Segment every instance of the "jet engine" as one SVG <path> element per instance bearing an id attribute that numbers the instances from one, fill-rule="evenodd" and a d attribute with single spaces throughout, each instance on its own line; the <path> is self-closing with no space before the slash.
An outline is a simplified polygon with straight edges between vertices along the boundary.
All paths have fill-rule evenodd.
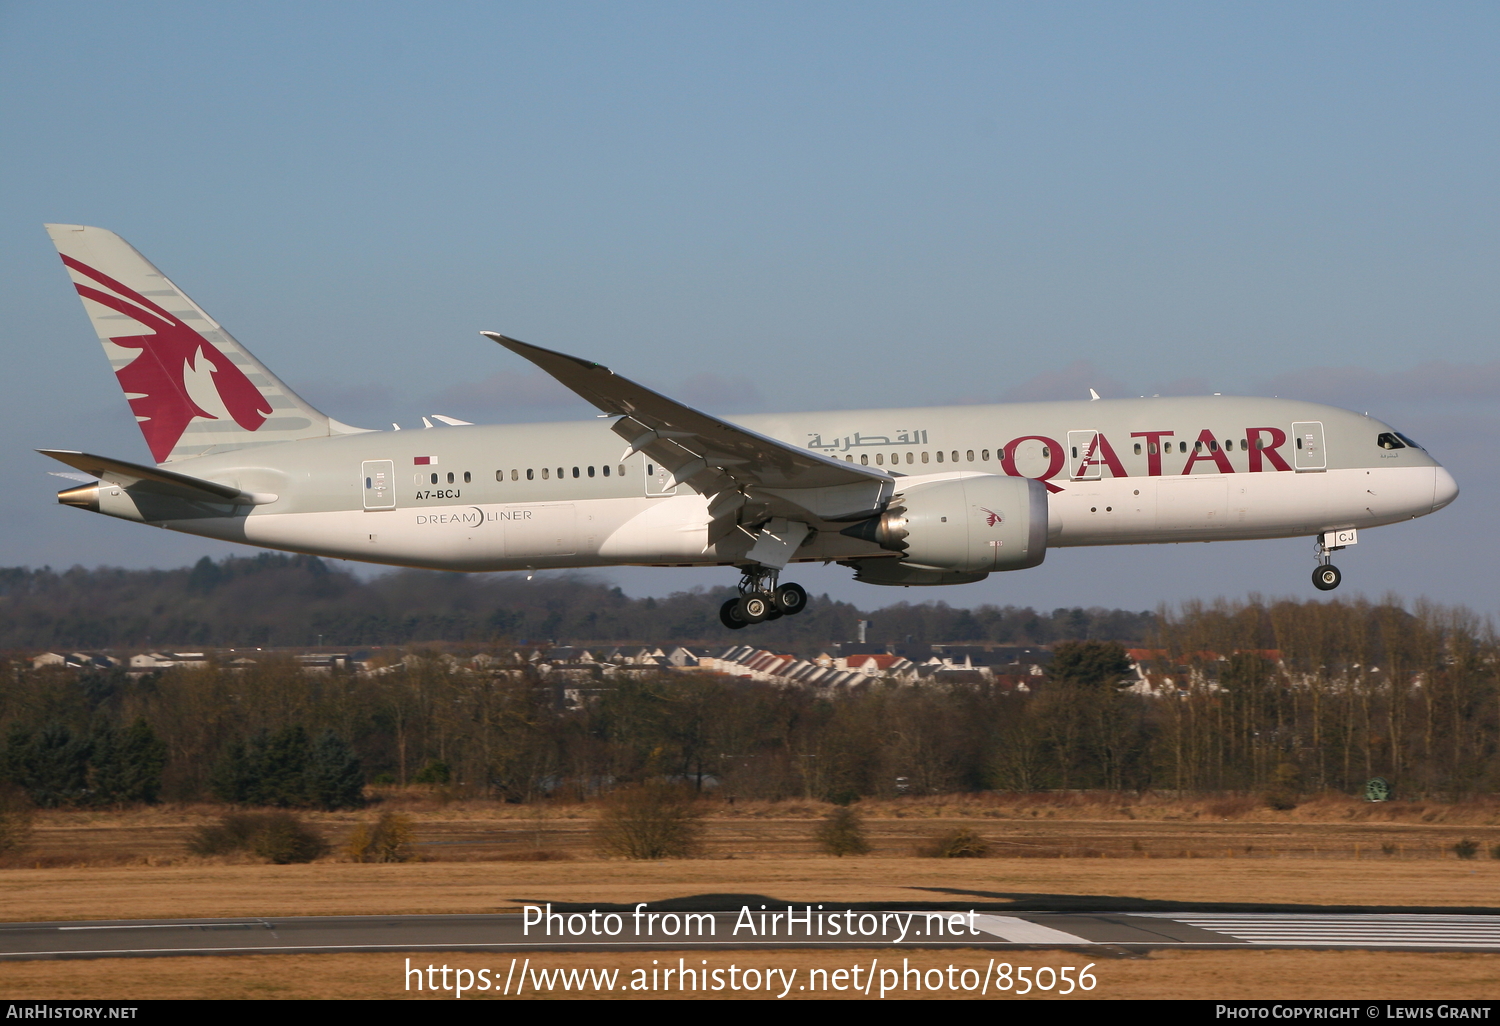
<path id="1" fill-rule="evenodd" d="M 888 568 L 872 566 L 886 560 L 862 561 L 858 579 L 874 583 L 907 584 L 951 583 L 981 579 L 987 572 L 1024 569 L 1040 564 L 1045 556 L 1048 520 L 1047 494 L 1043 483 L 1033 479 L 992 475 L 968 475 L 911 486 L 895 495 L 885 513 L 845 529 L 840 533 L 877 544 L 882 548 L 903 554 L 901 560 Z"/>

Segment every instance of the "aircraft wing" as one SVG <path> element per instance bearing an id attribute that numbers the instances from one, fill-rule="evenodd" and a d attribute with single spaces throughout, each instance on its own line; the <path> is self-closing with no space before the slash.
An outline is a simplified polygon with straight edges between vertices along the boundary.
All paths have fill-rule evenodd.
<path id="1" fill-rule="evenodd" d="M 36 451 L 103 481 L 129 488 L 143 486 L 149 491 L 190 501 L 240 505 L 258 505 L 276 501 L 278 495 L 267 493 L 247 493 L 236 487 L 175 472 L 75 451 L 42 449 Z"/>
<path id="2" fill-rule="evenodd" d="M 618 375 L 599 364 L 535 346 L 495 333 L 482 331 L 483 335 L 532 362 L 603 412 L 620 417 L 612 427 L 628 444 L 626 455 L 643 451 L 672 473 L 677 482 L 709 497 L 709 512 L 716 522 L 733 516 L 733 523 L 753 523 L 769 517 L 847 521 L 864 519 L 881 511 L 894 492 L 894 478 L 880 470 L 845 462 L 782 442 L 694 409 Z"/>

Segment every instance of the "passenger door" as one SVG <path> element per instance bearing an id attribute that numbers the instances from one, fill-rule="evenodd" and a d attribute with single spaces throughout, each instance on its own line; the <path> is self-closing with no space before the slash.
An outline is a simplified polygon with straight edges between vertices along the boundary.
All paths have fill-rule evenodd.
<path id="1" fill-rule="evenodd" d="M 1324 431 L 1322 422 L 1297 422 L 1292 425 L 1294 438 L 1294 468 L 1298 471 L 1326 470 L 1326 453 L 1324 443 Z"/>
<path id="2" fill-rule="evenodd" d="M 363 508 L 368 511 L 395 509 L 395 491 L 394 462 L 390 460 L 377 460 L 362 462 L 363 492 Z"/>
<path id="3" fill-rule="evenodd" d="M 1075 480 L 1099 480 L 1102 476 L 1102 464 L 1098 458 L 1098 430 L 1074 430 L 1067 433 L 1069 477 Z"/>
<path id="4" fill-rule="evenodd" d="M 644 460 L 645 480 L 645 494 L 649 496 L 658 496 L 675 495 L 677 484 L 672 474 L 663 466 L 648 457 Z"/>

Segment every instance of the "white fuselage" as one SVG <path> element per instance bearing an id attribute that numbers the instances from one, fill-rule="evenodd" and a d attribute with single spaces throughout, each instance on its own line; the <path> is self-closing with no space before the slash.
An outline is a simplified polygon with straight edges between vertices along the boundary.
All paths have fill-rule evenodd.
<path id="1" fill-rule="evenodd" d="M 1211 397 L 827 412 L 734 418 L 734 422 L 776 439 L 892 473 L 898 493 L 929 481 L 978 473 L 1040 478 L 1049 486 L 1048 545 L 1065 546 L 1255 539 L 1374 527 L 1420 516 L 1446 505 L 1458 492 L 1451 475 L 1415 444 L 1386 449 L 1377 439 L 1395 435 L 1390 426 L 1349 411 L 1287 400 Z M 606 420 L 573 423 L 453 427 L 423 431 L 377 432 L 252 447 L 171 463 L 172 469 L 279 498 L 260 506 L 162 520 L 106 488 L 100 511 L 247 544 L 386 564 L 468 571 L 634 564 L 692 566 L 743 562 L 746 542 L 737 534 L 710 542 L 707 499 L 676 484 L 643 453 L 626 455 Z M 808 561 L 892 555 L 839 532 L 843 524 L 820 523 L 794 559 Z"/>

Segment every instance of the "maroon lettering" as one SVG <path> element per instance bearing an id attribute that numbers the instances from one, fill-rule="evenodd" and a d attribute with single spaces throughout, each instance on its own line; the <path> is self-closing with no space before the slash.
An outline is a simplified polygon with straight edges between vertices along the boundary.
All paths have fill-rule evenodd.
<path id="1" fill-rule="evenodd" d="M 1249 473 L 1263 472 L 1262 459 L 1263 455 L 1276 471 L 1291 471 L 1292 469 L 1278 451 L 1279 447 L 1286 443 L 1287 437 L 1285 432 L 1273 427 L 1247 428 L 1246 433 L 1249 446 Z M 1269 435 L 1270 441 L 1263 449 L 1260 443 L 1260 437 L 1263 433 Z"/>
<path id="2" fill-rule="evenodd" d="M 1147 438 L 1148 476 L 1161 476 L 1162 471 L 1159 439 L 1173 436 L 1176 432 L 1168 431 L 1151 431 L 1147 432 L 1131 432 L 1131 438 Z"/>
<path id="3" fill-rule="evenodd" d="M 1199 461 L 1213 461 L 1221 473 L 1233 473 L 1233 468 L 1226 454 L 1218 444 L 1211 431 L 1206 428 L 1200 432 L 1197 442 L 1186 464 L 1183 475 L 1191 474 L 1195 463 Z"/>
<path id="4" fill-rule="evenodd" d="M 1080 476 L 1086 466 L 1095 465 L 1107 466 L 1114 478 L 1123 478 L 1128 476 L 1127 472 L 1105 436 L 1101 433 L 1096 433 L 1094 440 L 1085 453 L 1085 457 L 1079 468 Z"/>
<path id="5" fill-rule="evenodd" d="M 1007 443 L 1003 450 L 1001 462 L 1007 476 L 1026 477 L 1018 470 L 1015 460 L 1016 445 L 1028 440 L 1035 440 L 1043 443 L 1050 455 L 1048 468 L 1039 478 L 1050 492 L 1061 492 L 1062 488 L 1051 483 L 1050 479 L 1062 470 L 1064 463 L 1063 447 L 1055 440 L 1045 436 L 1021 436 Z"/>

